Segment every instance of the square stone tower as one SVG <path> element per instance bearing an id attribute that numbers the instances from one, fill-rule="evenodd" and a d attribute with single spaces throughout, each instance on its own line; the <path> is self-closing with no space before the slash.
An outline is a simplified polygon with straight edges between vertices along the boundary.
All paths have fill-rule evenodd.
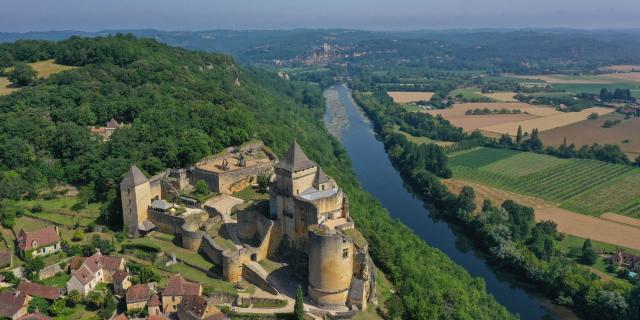
<path id="1" fill-rule="evenodd" d="M 149 181 L 139 168 L 133 164 L 120 183 L 120 187 L 122 204 L 124 227 L 130 236 L 139 236 L 139 230 L 144 221 L 148 219 L 148 207 L 151 202 L 151 193 Z"/>

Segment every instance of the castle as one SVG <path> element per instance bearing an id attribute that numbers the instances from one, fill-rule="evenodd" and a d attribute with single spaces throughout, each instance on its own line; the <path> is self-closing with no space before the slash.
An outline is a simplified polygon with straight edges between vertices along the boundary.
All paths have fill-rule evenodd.
<path id="1" fill-rule="evenodd" d="M 208 200 L 203 204 L 186 201 L 186 208 L 167 202 L 164 198 L 188 187 L 198 181 L 203 180 L 210 184 L 225 180 L 203 176 L 207 172 L 212 174 L 221 169 L 203 170 L 204 166 L 191 172 L 173 170 L 148 179 L 133 165 L 120 184 L 125 227 L 131 235 L 139 235 L 152 230 L 179 235 L 185 248 L 199 250 L 211 260 L 222 268 L 223 278 L 234 283 L 244 278 L 267 292 L 278 294 L 278 288 L 271 282 L 258 262 L 290 252 L 303 256 L 307 263 L 307 291 L 310 298 L 319 308 L 334 309 L 347 306 L 355 310 L 365 309 L 370 298 L 375 296 L 375 276 L 374 267 L 368 254 L 368 244 L 356 229 L 349 215 L 349 204 L 347 196 L 332 178 L 326 175 L 321 168 L 307 157 L 296 141 L 280 162 L 273 154 L 268 161 L 252 161 L 254 170 L 243 167 L 232 175 L 235 181 L 250 181 L 258 173 L 270 172 L 269 200 L 237 204 L 231 210 L 221 209 Z M 220 190 L 228 192 L 234 190 L 228 180 Z M 233 151 L 240 152 L 239 158 L 243 158 L 250 153 L 241 148 Z M 203 163 L 224 163 L 224 159 L 217 158 Z M 226 240 L 219 236 L 221 228 L 225 228 Z"/>

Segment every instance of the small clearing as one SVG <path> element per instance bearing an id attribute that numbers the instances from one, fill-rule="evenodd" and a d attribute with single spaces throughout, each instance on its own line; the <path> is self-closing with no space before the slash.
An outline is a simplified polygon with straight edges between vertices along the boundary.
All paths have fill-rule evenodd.
<path id="1" fill-rule="evenodd" d="M 393 99 L 394 103 L 402 104 L 419 101 L 429 101 L 435 93 L 433 92 L 388 92 L 388 95 Z"/>
<path id="2" fill-rule="evenodd" d="M 518 101 L 514 98 L 515 94 L 516 93 L 510 92 L 499 92 L 495 93 L 487 93 L 481 94 L 481 95 L 497 101 L 506 102 L 514 102 Z"/>

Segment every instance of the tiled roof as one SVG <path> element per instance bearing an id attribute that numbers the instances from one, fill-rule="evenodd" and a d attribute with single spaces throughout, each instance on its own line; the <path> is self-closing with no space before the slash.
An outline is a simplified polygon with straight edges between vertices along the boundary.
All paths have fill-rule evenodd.
<path id="1" fill-rule="evenodd" d="M 23 316 L 18 319 L 19 320 L 51 320 L 51 318 L 41 314 L 37 311 L 33 312 L 35 313 L 30 313 Z"/>
<path id="2" fill-rule="evenodd" d="M 123 179 L 120 183 L 121 187 L 131 187 L 140 185 L 140 184 L 148 182 L 148 180 L 146 177 L 137 166 L 133 165 L 132 165 L 128 172 L 125 175 Z"/>
<path id="3" fill-rule="evenodd" d="M 127 316 L 123 313 L 121 314 L 120 314 L 113 318 L 112 320 L 128 320 Z"/>
<path id="4" fill-rule="evenodd" d="M 11 318 L 25 305 L 26 301 L 26 295 L 22 293 L 14 291 L 4 291 L 0 293 L 0 317 L 6 317 Z"/>
<path id="5" fill-rule="evenodd" d="M 149 300 L 147 304 L 148 307 L 157 307 L 161 305 L 161 302 L 157 294 L 153 294 Z"/>
<path id="6" fill-rule="evenodd" d="M 163 315 L 150 315 L 148 318 L 148 320 L 168 320 L 169 318 Z"/>
<path id="7" fill-rule="evenodd" d="M 121 282 L 125 280 L 128 276 L 128 274 L 126 271 L 118 270 L 114 272 L 113 276 L 113 280 L 116 282 Z"/>
<path id="8" fill-rule="evenodd" d="M 331 181 L 331 180 L 325 173 L 322 168 L 319 168 L 317 174 L 317 180 L 319 184 L 327 183 Z"/>
<path id="9" fill-rule="evenodd" d="M 39 297 L 44 298 L 50 300 L 55 300 L 60 298 L 60 289 L 52 287 L 39 284 L 26 281 L 22 281 L 18 286 L 17 290 L 26 294 L 32 297 Z"/>
<path id="10" fill-rule="evenodd" d="M 100 258 L 102 264 L 105 269 L 114 271 L 116 270 L 120 270 L 121 262 L 122 264 L 123 259 L 122 257 L 110 256 L 101 255 Z"/>
<path id="11" fill-rule="evenodd" d="M 188 296 L 190 295 L 195 296 L 200 295 L 201 287 L 199 283 L 190 282 L 184 279 L 180 274 L 176 274 L 170 278 L 165 289 L 162 294 L 162 296 Z"/>
<path id="12" fill-rule="evenodd" d="M 115 129 L 120 127 L 120 124 L 114 118 L 110 118 L 112 119 L 108 122 L 107 121 L 106 127 L 111 129 Z"/>
<path id="13" fill-rule="evenodd" d="M 138 302 L 147 301 L 151 298 L 151 292 L 147 284 L 137 284 L 139 285 L 134 285 L 128 288 L 126 294 L 126 301 L 129 305 L 129 303 L 134 303 Z"/>
<path id="14" fill-rule="evenodd" d="M 297 171 L 307 169 L 316 166 L 316 164 L 308 158 L 296 141 L 294 141 L 293 145 L 287 152 L 284 156 L 284 161 L 280 162 L 277 166 L 288 171 Z"/>
<path id="15" fill-rule="evenodd" d="M 185 296 L 181 301 L 178 307 L 179 312 L 181 311 L 190 313 L 202 320 L 206 312 L 207 306 L 207 300 L 202 297 L 198 296 Z"/>
<path id="16" fill-rule="evenodd" d="M 106 132 L 106 128 L 104 127 L 90 127 L 90 133 L 95 134 L 105 134 Z"/>
<path id="17" fill-rule="evenodd" d="M 73 271 L 79 269 L 83 263 L 86 258 L 81 256 L 75 256 L 71 258 L 69 265 L 70 270 Z"/>
<path id="18" fill-rule="evenodd" d="M 95 279 L 93 271 L 92 273 L 84 263 L 80 268 L 75 271 L 72 276 L 76 278 L 82 285 L 85 285 Z"/>
<path id="19" fill-rule="evenodd" d="M 38 230 L 27 232 L 21 229 L 19 236 L 19 240 L 18 240 L 20 249 L 25 250 L 31 249 L 35 243 L 37 247 L 41 247 L 59 242 L 60 242 L 60 238 L 55 227 L 53 226 L 47 226 L 43 228 Z"/>

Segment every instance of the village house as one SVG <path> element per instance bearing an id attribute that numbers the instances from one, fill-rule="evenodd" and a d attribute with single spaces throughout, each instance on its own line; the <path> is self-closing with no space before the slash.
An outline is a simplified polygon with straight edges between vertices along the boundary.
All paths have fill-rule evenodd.
<path id="1" fill-rule="evenodd" d="M 133 285 L 128 288 L 126 292 L 126 305 L 128 311 L 133 310 L 141 310 L 148 306 L 148 304 L 154 300 L 159 300 L 155 292 L 155 283 L 150 283 L 148 284 L 143 284 Z M 148 314 L 152 314 L 158 311 L 154 309 L 152 310 L 148 310 Z M 154 307 L 158 307 L 159 303 L 153 302 Z"/>
<path id="2" fill-rule="evenodd" d="M 4 291 L 0 293 L 0 318 L 5 317 L 14 320 L 16 320 L 23 316 L 27 314 L 27 307 L 29 302 L 31 298 L 25 294 L 19 291 Z"/>
<path id="3" fill-rule="evenodd" d="M 20 256 L 24 258 L 29 254 L 32 256 L 42 256 L 58 252 L 61 250 L 60 238 L 58 228 L 54 226 L 47 226 L 41 229 L 27 232 L 22 229 L 19 233 L 18 240 L 18 245 Z"/>
<path id="4" fill-rule="evenodd" d="M 21 292 L 31 297 L 37 297 L 46 299 L 51 301 L 55 301 L 61 297 L 60 289 L 27 281 L 23 281 L 18 285 L 17 291 Z"/>
<path id="5" fill-rule="evenodd" d="M 113 282 L 114 294 L 117 296 L 122 297 L 126 295 L 127 290 L 131 285 L 130 276 L 126 271 L 118 270 L 113 273 Z"/>
<path id="6" fill-rule="evenodd" d="M 177 312 L 179 320 L 222 320 L 227 319 L 226 315 L 204 298 L 200 296 L 185 296 L 178 306 L 178 310 Z"/>
<path id="7" fill-rule="evenodd" d="M 79 292 L 82 296 L 86 296 L 90 292 L 95 289 L 99 283 L 112 283 L 114 279 L 113 275 L 117 271 L 125 271 L 125 261 L 122 257 L 103 256 L 98 249 L 95 254 L 86 258 L 78 257 L 74 257 L 70 265 L 73 274 L 67 283 L 67 288 L 68 292 L 75 290 Z"/>
<path id="8" fill-rule="evenodd" d="M 201 284 L 187 281 L 180 274 L 176 274 L 170 278 L 165 289 L 162 293 L 162 311 L 166 314 L 177 311 L 177 307 L 185 296 L 202 296 L 202 288 Z"/>
<path id="9" fill-rule="evenodd" d="M 630 254 L 620 251 L 616 252 L 609 258 L 609 262 L 614 266 L 620 269 L 624 269 L 631 272 L 640 273 L 640 256 Z"/>

